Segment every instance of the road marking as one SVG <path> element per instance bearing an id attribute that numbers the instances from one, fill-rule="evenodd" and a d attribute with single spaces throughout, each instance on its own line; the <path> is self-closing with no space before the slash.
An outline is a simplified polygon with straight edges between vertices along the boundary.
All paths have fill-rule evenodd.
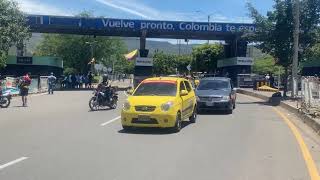
<path id="1" fill-rule="evenodd" d="M 9 166 L 13 165 L 22 161 L 28 159 L 28 157 L 22 157 L 17 159 L 2 165 L 0 165 L 0 170 L 1 170 Z"/>
<path id="2" fill-rule="evenodd" d="M 307 166 L 311 180 L 320 180 L 320 177 L 317 168 L 310 152 L 307 146 L 304 141 L 302 136 L 297 128 L 288 118 L 288 117 L 276 108 L 273 108 L 278 114 L 286 123 L 289 127 L 294 135 L 298 143 L 304 159 Z"/>
<path id="3" fill-rule="evenodd" d="M 111 123 L 120 119 L 122 117 L 120 116 L 119 116 L 115 118 L 106 122 L 101 124 L 101 126 L 105 126 Z"/>
<path id="4" fill-rule="evenodd" d="M 287 124 L 294 135 L 298 143 L 302 154 L 306 164 L 311 180 L 320 180 L 319 172 L 318 171 L 314 161 L 310 152 L 307 146 L 304 141 L 302 136 L 297 128 L 286 115 L 276 108 L 273 108 L 274 110 L 285 122 Z M 261 99 L 253 97 L 247 95 L 243 95 L 250 99 L 255 100 L 261 100 Z"/>
<path id="5" fill-rule="evenodd" d="M 128 93 L 127 95 L 126 91 L 123 91 L 124 95 L 128 97 Z"/>

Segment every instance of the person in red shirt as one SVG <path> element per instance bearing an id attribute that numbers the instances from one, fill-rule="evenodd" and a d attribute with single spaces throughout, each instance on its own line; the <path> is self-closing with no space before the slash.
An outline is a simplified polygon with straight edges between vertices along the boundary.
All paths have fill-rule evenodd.
<path id="1" fill-rule="evenodd" d="M 20 95 L 22 98 L 22 103 L 23 105 L 21 106 L 26 107 L 27 105 L 27 99 L 30 83 L 31 85 L 31 79 L 29 73 L 28 73 L 24 76 L 23 77 L 20 83 Z"/>

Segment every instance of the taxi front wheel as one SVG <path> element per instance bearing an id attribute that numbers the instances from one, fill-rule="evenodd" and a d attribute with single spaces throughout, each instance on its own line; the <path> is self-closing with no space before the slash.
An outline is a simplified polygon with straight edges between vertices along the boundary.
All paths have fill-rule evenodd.
<path id="1" fill-rule="evenodd" d="M 193 113 L 189 118 L 190 123 L 195 123 L 197 118 L 197 108 L 195 107 L 193 111 Z"/>
<path id="2" fill-rule="evenodd" d="M 182 123 L 181 116 L 180 112 L 178 112 L 176 118 L 176 122 L 174 127 L 173 128 L 174 133 L 175 132 L 179 132 L 180 131 L 182 127 Z"/>

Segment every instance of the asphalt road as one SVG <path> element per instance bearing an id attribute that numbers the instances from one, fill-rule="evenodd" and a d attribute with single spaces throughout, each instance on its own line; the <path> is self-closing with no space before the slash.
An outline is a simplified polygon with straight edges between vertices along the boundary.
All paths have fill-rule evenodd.
<path id="1" fill-rule="evenodd" d="M 7 109 L 0 109 L 0 180 L 129 180 L 240 180 L 305 180 L 310 179 L 307 166 L 295 137 L 287 125 L 271 107 L 244 96 L 238 95 L 237 108 L 231 116 L 217 112 L 199 115 L 197 123 L 193 124 L 184 123 L 184 127 L 180 133 L 175 134 L 162 130 L 137 130 L 130 133 L 123 132 L 119 121 L 120 109 L 95 112 L 90 112 L 88 106 L 90 92 L 56 92 L 55 95 L 41 95 L 30 97 L 29 108 L 19 107 L 21 103 L 18 98 L 14 100 L 11 107 Z M 319 147 L 313 145 L 313 156 L 320 155 Z M 121 105 L 126 97 L 121 93 Z M 318 144 L 316 135 L 314 141 L 307 142 Z"/>

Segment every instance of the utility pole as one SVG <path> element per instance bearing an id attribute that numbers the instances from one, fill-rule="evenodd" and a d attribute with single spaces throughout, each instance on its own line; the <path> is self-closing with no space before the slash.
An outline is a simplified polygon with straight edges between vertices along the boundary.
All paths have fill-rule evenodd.
<path id="1" fill-rule="evenodd" d="M 208 29 L 210 25 L 210 15 L 208 15 Z M 211 43 L 210 42 L 209 38 L 207 41 L 207 44 Z"/>
<path id="2" fill-rule="evenodd" d="M 178 41 L 179 45 L 178 43 L 179 51 L 179 57 L 181 54 L 181 40 L 179 39 Z"/>
<path id="3" fill-rule="evenodd" d="M 299 42 L 300 24 L 300 1 L 298 0 L 294 0 L 293 7 L 294 26 L 293 38 L 294 40 L 293 54 L 292 69 L 292 90 L 291 97 L 293 98 L 297 96 L 298 94 L 297 82 L 298 78 L 297 79 L 298 73 L 298 65 L 299 47 Z"/>

